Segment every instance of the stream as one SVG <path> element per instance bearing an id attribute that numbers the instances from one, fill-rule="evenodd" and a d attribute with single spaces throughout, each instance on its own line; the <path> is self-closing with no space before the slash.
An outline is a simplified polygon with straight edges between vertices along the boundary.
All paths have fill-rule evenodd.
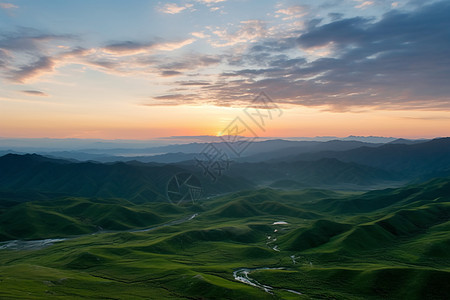
<path id="1" fill-rule="evenodd" d="M 22 240 L 15 240 L 0 242 L 0 250 L 8 249 L 11 250 L 36 250 L 44 248 L 60 242 L 77 238 L 90 235 L 95 235 L 105 233 L 132 232 L 146 232 L 160 228 L 184 223 L 193 219 L 198 216 L 198 212 L 192 215 L 181 219 L 168 222 L 160 225 L 142 229 L 137 229 L 121 231 L 100 231 L 95 233 L 82 235 L 74 237 L 45 239 L 37 240 L 30 240 L 26 241 Z M 273 290 L 278 289 L 267 285 L 262 284 L 249 276 L 251 272 L 261 270 L 283 270 L 283 267 L 275 268 L 264 267 L 262 268 L 256 268 L 252 269 L 246 268 L 242 268 L 234 271 L 233 274 L 234 279 L 245 284 L 262 289 L 263 290 L 268 293 L 273 294 Z M 300 295 L 303 293 L 289 289 L 280 289 L 282 290 Z M 275 245 L 274 250 L 279 251 L 276 247 Z M 295 265 L 295 260 L 293 258 L 294 263 Z"/>
<path id="2" fill-rule="evenodd" d="M 0 242 L 0 250 L 8 249 L 11 250 L 36 250 L 44 248 L 52 245 L 56 243 L 81 237 L 86 236 L 107 233 L 132 232 L 145 232 L 157 229 L 168 226 L 176 225 L 184 223 L 193 219 L 198 216 L 198 213 L 193 214 L 193 215 L 180 219 L 172 221 L 159 225 L 143 229 L 137 229 L 118 231 L 100 231 L 93 233 L 81 235 L 73 237 L 61 238 L 55 238 L 36 240 L 15 240 Z"/>
<path id="3" fill-rule="evenodd" d="M 234 271 L 233 274 L 234 279 L 248 285 L 256 287 L 261 289 L 268 293 L 273 294 L 273 290 L 278 289 L 279 289 L 299 295 L 303 294 L 299 292 L 294 290 L 288 289 L 276 288 L 266 285 L 260 283 L 254 279 L 249 276 L 251 272 L 255 271 L 264 270 L 282 270 L 286 269 L 282 267 L 276 268 L 262 267 L 264 268 L 256 268 L 252 269 L 246 268 L 242 268 Z"/>

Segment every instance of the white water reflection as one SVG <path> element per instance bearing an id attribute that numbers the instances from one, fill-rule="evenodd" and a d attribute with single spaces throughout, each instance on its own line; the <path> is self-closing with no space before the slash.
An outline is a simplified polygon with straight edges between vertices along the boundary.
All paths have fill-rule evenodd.
<path id="1" fill-rule="evenodd" d="M 41 249 L 48 246 L 52 245 L 55 243 L 61 242 L 68 239 L 64 238 L 61 238 L 59 239 L 52 239 L 34 240 L 28 241 L 18 240 L 14 240 L 3 242 L 0 243 L 0 250 L 6 249 L 15 250 L 32 250 Z"/>
<path id="2" fill-rule="evenodd" d="M 9 250 L 36 250 L 44 248 L 52 245 L 56 243 L 81 237 L 91 235 L 95 235 L 105 233 L 130 232 L 145 232 L 168 226 L 177 225 L 191 220 L 198 216 L 198 213 L 194 213 L 196 214 L 177 220 L 176 220 L 156 226 L 144 229 L 129 230 L 123 231 L 101 231 L 94 233 L 77 236 L 73 237 L 63 238 L 43 239 L 39 240 L 15 240 L 0 242 L 0 250 L 8 249 Z"/>
<path id="3" fill-rule="evenodd" d="M 290 223 L 283 221 L 276 221 L 275 223 L 274 221 L 272 225 L 287 225 Z"/>
<path id="4" fill-rule="evenodd" d="M 250 273 L 255 271 L 264 270 L 282 270 L 286 269 L 282 267 L 276 268 L 262 267 L 264 268 L 257 268 L 253 269 L 245 268 L 239 269 L 234 271 L 233 274 L 234 279 L 248 285 L 256 287 L 261 289 L 270 294 L 273 294 L 273 290 L 275 290 L 275 288 L 268 285 L 265 285 L 260 283 L 254 279 L 249 276 Z M 280 289 L 289 292 L 300 295 L 303 294 L 299 292 L 294 290 L 288 289 Z"/>

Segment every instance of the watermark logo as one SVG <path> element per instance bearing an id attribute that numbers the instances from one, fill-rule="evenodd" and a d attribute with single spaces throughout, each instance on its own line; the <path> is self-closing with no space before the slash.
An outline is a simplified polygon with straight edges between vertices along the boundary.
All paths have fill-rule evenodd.
<path id="1" fill-rule="evenodd" d="M 229 149 L 239 158 L 243 152 L 258 138 L 257 134 L 238 116 L 221 132 L 224 134 L 219 137 Z M 248 137 L 243 135 L 250 135 Z"/>
<path id="2" fill-rule="evenodd" d="M 249 146 L 259 137 L 257 131 L 265 132 L 267 124 L 271 121 L 282 116 L 283 112 L 279 106 L 263 91 L 243 110 L 242 116 L 236 116 L 224 129 L 221 133 L 220 139 L 222 143 L 230 153 L 235 157 L 240 157 Z M 231 161 L 227 152 L 219 146 L 221 143 L 208 143 L 200 153 L 194 158 L 198 167 L 203 170 L 203 175 L 210 178 L 214 183 L 230 167 Z"/>
<path id="3" fill-rule="evenodd" d="M 198 156 L 194 157 L 197 166 L 203 170 L 203 175 L 212 179 L 212 181 L 216 181 L 218 177 L 222 176 L 224 171 L 228 170 L 231 162 L 227 154 L 219 148 L 213 143 L 208 143 Z"/>
<path id="4" fill-rule="evenodd" d="M 181 172 L 171 177 L 167 185 L 167 197 L 169 201 L 173 204 L 179 205 L 189 203 L 193 204 L 202 197 L 203 193 L 203 189 L 200 180 L 194 175 L 190 173 L 186 172 Z"/>
<path id="5" fill-rule="evenodd" d="M 239 158 L 258 137 L 258 132 L 265 132 L 268 124 L 273 120 L 282 116 L 283 112 L 277 104 L 265 93 L 261 92 L 248 106 L 243 109 L 242 114 L 235 117 L 222 131 L 218 142 L 209 142 L 194 158 L 196 164 L 202 171 L 202 175 L 215 182 L 229 169 L 232 162 L 230 156 Z M 193 203 L 198 200 L 203 196 L 203 190 L 199 179 L 192 174 L 186 172 L 174 175 L 169 181 L 167 185 L 167 198 L 172 204 Z"/>
<path id="6" fill-rule="evenodd" d="M 245 114 L 252 120 L 253 124 L 257 125 L 261 130 L 265 132 L 266 123 L 274 119 L 274 118 L 278 118 L 282 116 L 283 112 L 273 100 L 265 93 L 261 92 L 253 101 L 251 105 L 250 105 L 244 109 Z"/>

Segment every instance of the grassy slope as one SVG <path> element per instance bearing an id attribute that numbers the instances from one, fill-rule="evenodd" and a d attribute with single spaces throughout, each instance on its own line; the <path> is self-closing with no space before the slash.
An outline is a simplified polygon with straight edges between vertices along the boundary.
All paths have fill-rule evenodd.
<path id="1" fill-rule="evenodd" d="M 52 232 L 48 221 L 57 222 L 54 231 L 65 230 L 65 224 L 75 224 L 77 229 L 90 231 L 102 221 L 120 228 L 143 227 L 188 215 L 194 210 L 200 211 L 200 215 L 191 221 L 146 232 L 116 232 L 82 236 L 39 250 L 0 250 L 0 298 L 13 298 L 43 299 L 53 298 L 130 299 L 275 299 L 445 299 L 450 293 L 450 255 L 447 250 L 450 245 L 450 200 L 448 196 L 450 181 L 443 179 L 408 187 L 358 194 L 343 194 L 321 190 L 281 191 L 267 189 L 237 193 L 208 200 L 195 207 L 175 207 L 165 204 L 135 205 L 122 200 L 108 201 L 67 198 L 52 202 L 48 201 L 26 203 L 7 209 L 0 217 L 3 234 L 19 227 L 24 218 L 15 223 L 13 216 L 22 211 L 30 216 L 34 227 L 40 236 Z M 233 280 L 232 270 L 242 268 L 285 267 L 285 270 L 265 270 L 252 272 L 251 276 L 260 282 L 278 288 L 273 295 Z M 303 292 L 303 297 L 281 289 L 291 289 Z M 289 225 L 272 225 L 276 221 L 287 221 Z M 272 250 L 276 244 L 280 251 Z M 295 255 L 295 265 L 290 258 Z"/>
<path id="2" fill-rule="evenodd" d="M 170 220 L 177 216 L 189 213 L 186 209 L 163 203 L 151 205 L 137 205 L 124 200 L 114 199 L 109 200 L 78 198 L 61 198 L 63 199 L 21 203 L 4 210 L 0 217 L 0 240 L 57 238 L 84 234 L 107 230 L 123 230 L 149 227 L 156 224 L 160 224 Z"/>

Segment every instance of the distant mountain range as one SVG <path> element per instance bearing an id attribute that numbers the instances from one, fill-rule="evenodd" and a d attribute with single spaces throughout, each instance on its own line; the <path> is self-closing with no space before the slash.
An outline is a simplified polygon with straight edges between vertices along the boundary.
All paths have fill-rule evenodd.
<path id="1" fill-rule="evenodd" d="M 351 189 L 360 190 L 399 185 L 411 181 L 419 181 L 434 177 L 450 175 L 450 138 L 442 138 L 419 143 L 390 143 L 381 145 L 347 141 L 312 142 L 266 141 L 255 144 L 265 150 L 279 148 L 275 151 L 262 152 L 232 161 L 230 165 L 217 182 L 213 182 L 196 163 L 191 154 L 181 153 L 167 154 L 159 157 L 166 159 L 165 163 L 144 163 L 137 161 L 106 163 L 77 161 L 51 158 L 35 154 L 18 155 L 10 154 L 0 157 L 0 191 L 5 193 L 12 190 L 31 191 L 41 193 L 56 193 L 88 197 L 123 198 L 135 202 L 167 201 L 166 189 L 168 181 L 177 173 L 188 172 L 199 178 L 207 196 L 262 186 L 270 186 L 280 188 L 323 187 L 338 189 Z M 175 157 L 186 159 L 181 162 L 172 163 Z"/>
<path id="2" fill-rule="evenodd" d="M 175 163 L 193 159 L 197 153 L 201 153 L 210 142 L 234 159 L 247 162 L 255 162 L 303 153 L 322 151 L 339 151 L 348 150 L 364 146 L 375 147 L 386 143 L 409 144 L 424 142 L 426 140 L 412 140 L 376 137 L 355 137 L 351 136 L 345 138 L 323 137 L 307 139 L 303 138 L 281 139 L 259 139 L 250 144 L 248 148 L 237 157 L 223 141 L 217 137 L 201 138 L 207 142 L 198 142 L 174 144 L 158 146 L 159 140 L 156 144 L 149 141 L 115 141 L 64 139 L 60 140 L 46 139 L 31 139 L 0 139 L 0 155 L 4 155 L 9 153 L 18 154 L 34 153 L 50 157 L 86 161 L 109 162 L 137 160 L 143 162 Z M 41 147 L 33 147 L 29 145 L 38 145 Z"/>
<path id="3" fill-rule="evenodd" d="M 63 138 L 10 138 L 0 137 L 0 150 L 12 150 L 25 152 L 40 151 L 57 151 L 90 149 L 95 150 L 102 149 L 106 150 L 115 149 L 148 149 L 162 147 L 170 145 L 179 145 L 201 143 L 219 142 L 220 138 L 216 136 L 203 135 L 201 136 L 180 136 L 164 137 L 146 140 L 135 140 L 117 139 L 113 140 L 97 139 Z M 396 139 L 391 137 L 361 136 L 335 137 L 336 136 L 323 136 L 319 137 L 297 137 L 285 138 L 285 140 L 296 141 L 318 141 L 345 140 L 358 141 L 372 143 L 385 143 L 390 142 Z M 281 139 L 274 137 L 260 137 L 258 141 L 264 141 L 268 140 Z"/>
<path id="4" fill-rule="evenodd" d="M 324 151 L 293 155 L 288 158 L 277 158 L 281 161 L 293 161 L 304 160 L 313 161 L 325 158 L 334 158 L 346 162 L 351 162 L 400 173 L 407 178 L 424 177 L 428 178 L 450 174 L 450 138 L 439 138 L 427 142 L 403 144 L 391 143 L 375 147 L 361 147 L 344 151 Z"/>

